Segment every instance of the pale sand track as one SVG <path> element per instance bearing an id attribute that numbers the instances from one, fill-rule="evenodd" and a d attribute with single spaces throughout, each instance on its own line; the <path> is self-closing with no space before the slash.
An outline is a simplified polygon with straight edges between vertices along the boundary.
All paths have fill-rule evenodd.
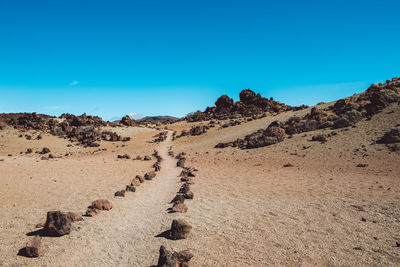
<path id="1" fill-rule="evenodd" d="M 152 181 L 147 181 L 138 187 L 136 193 L 128 193 L 125 198 L 110 197 L 114 191 L 111 187 L 107 198 L 113 202 L 115 207 L 110 212 L 103 212 L 96 217 L 92 218 L 85 217 L 85 221 L 74 224 L 74 228 L 71 234 L 59 238 L 43 237 L 44 249 L 43 257 L 32 259 L 17 256 L 18 249 L 23 247 L 24 243 L 28 238 L 21 229 L 15 226 L 20 225 L 26 230 L 26 225 L 32 226 L 33 222 L 17 220 L 21 216 L 26 216 L 26 214 L 21 214 L 21 210 L 15 210 L 8 215 L 9 219 L 6 224 L 2 223 L 2 236 L 7 235 L 7 239 L 1 238 L 0 265 L 25 264 L 33 266 L 149 266 L 157 263 L 159 246 L 163 244 L 176 250 L 179 246 L 179 242 L 156 236 L 169 228 L 173 218 L 180 215 L 168 213 L 167 209 L 171 206 L 170 201 L 175 195 L 180 185 L 178 175 L 180 171 L 176 166 L 176 160 L 167 155 L 168 148 L 171 142 L 170 135 L 167 140 L 156 147 L 163 159 L 162 164 L 162 169 Z M 44 216 L 46 211 L 31 207 L 36 212 Z M 15 237 L 10 246 L 10 235 Z M 89 203 L 81 203 L 82 209 Z M 123 189 L 125 184 L 120 184 L 119 188 Z M 127 178 L 126 185 L 131 181 Z M 15 215 L 15 222 L 11 221 Z M 103 197 L 99 195 L 95 197 Z"/>

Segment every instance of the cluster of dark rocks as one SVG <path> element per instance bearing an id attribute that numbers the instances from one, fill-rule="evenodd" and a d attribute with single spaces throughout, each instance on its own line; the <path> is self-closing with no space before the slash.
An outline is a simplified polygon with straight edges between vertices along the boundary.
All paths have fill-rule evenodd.
<path id="1" fill-rule="evenodd" d="M 5 122 L 8 125 L 20 130 L 26 131 L 27 130 L 35 130 L 43 132 L 47 132 L 53 135 L 68 139 L 72 142 L 76 142 L 86 147 L 95 147 L 99 146 L 99 141 L 103 140 L 115 142 L 116 141 L 129 141 L 131 137 L 122 137 L 114 132 L 106 131 L 102 131 L 101 128 L 109 124 L 97 116 L 89 116 L 85 114 L 78 116 L 71 114 L 62 114 L 59 119 L 47 115 L 32 113 L 15 113 L 13 114 L 0 114 L 0 120 Z"/>
<path id="2" fill-rule="evenodd" d="M 217 99 L 214 107 L 207 107 L 204 112 L 198 111 L 187 116 L 186 120 L 190 122 L 216 119 L 217 120 L 236 119 L 240 117 L 250 117 L 268 113 L 279 113 L 285 111 L 302 109 L 307 107 L 303 105 L 299 107 L 292 107 L 284 104 L 278 101 L 274 101 L 272 97 L 270 99 L 263 97 L 249 89 L 243 89 L 239 95 L 240 101 L 234 102 L 233 99 L 226 95 L 223 95 Z"/>
<path id="3" fill-rule="evenodd" d="M 198 126 L 193 126 L 189 131 L 185 130 L 182 130 L 180 134 L 181 135 L 175 136 L 173 137 L 178 138 L 186 136 L 198 136 L 206 133 L 211 127 L 207 125 L 200 125 Z"/>
<path id="4" fill-rule="evenodd" d="M 338 129 L 353 126 L 358 122 L 364 119 L 369 119 L 373 116 L 392 103 L 400 103 L 400 78 L 393 78 L 392 81 L 388 81 L 384 84 L 373 84 L 367 90 L 360 94 L 344 99 L 338 100 L 335 104 L 324 109 L 320 109 L 313 107 L 309 113 L 302 117 L 294 116 L 290 118 L 285 122 L 275 121 L 270 124 L 265 130 L 261 129 L 241 139 L 226 143 L 220 143 L 215 146 L 217 148 L 222 148 L 231 146 L 245 149 L 261 147 L 275 144 L 284 140 L 285 134 L 290 136 L 301 133 L 313 131 L 321 129 Z M 330 135 L 323 133 L 314 137 L 312 141 L 318 141 L 325 142 Z M 383 140 L 390 139 L 391 133 L 381 139 Z M 393 129 L 393 134 L 397 131 Z"/>
<path id="5" fill-rule="evenodd" d="M 267 146 L 280 142 L 284 140 L 285 131 L 282 128 L 278 127 L 277 123 L 271 123 L 265 130 L 261 129 L 251 134 L 246 136 L 242 139 L 237 139 L 236 141 L 225 143 L 218 143 L 214 148 L 223 148 L 231 146 L 232 147 L 238 147 L 242 149 L 248 149 L 260 147 Z"/>
<path id="6" fill-rule="evenodd" d="M 168 131 L 164 131 L 162 132 L 161 132 L 155 135 L 154 138 L 156 138 L 152 141 L 155 143 L 159 143 L 165 141 L 167 138 Z"/>

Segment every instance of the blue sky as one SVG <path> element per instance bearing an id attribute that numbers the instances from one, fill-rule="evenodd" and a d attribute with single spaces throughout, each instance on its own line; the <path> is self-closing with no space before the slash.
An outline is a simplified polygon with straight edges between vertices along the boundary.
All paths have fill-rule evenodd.
<path id="1" fill-rule="evenodd" d="M 139 1 L 90 1 L 28 1 L 0 1 L 0 112 L 37 112 L 58 115 L 65 112 L 80 114 L 84 112 L 110 119 L 126 114 L 135 113 L 146 115 L 168 115 L 181 116 L 213 104 L 219 95 L 228 94 L 236 100 L 241 89 L 250 88 L 266 97 L 271 97 L 292 105 L 309 104 L 341 98 L 366 89 L 371 83 L 384 81 L 400 74 L 400 37 L 399 0 L 361 1 L 342 0 L 322 1 L 284 1 L 249 0 L 243 1 L 186 1 L 145 0 Z"/>

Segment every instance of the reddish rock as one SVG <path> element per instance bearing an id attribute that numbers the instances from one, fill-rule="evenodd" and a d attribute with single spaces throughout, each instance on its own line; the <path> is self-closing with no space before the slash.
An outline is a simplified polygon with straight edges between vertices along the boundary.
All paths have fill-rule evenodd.
<path id="1" fill-rule="evenodd" d="M 111 210 L 113 208 L 113 204 L 109 201 L 104 199 L 101 199 L 93 201 L 91 207 L 95 208 L 93 209 L 104 210 Z"/>
<path id="2" fill-rule="evenodd" d="M 190 250 L 184 250 L 180 252 L 177 255 L 177 260 L 181 263 L 185 262 L 187 263 L 192 259 L 194 255 L 193 254 Z"/>
<path id="3" fill-rule="evenodd" d="M 67 212 L 66 214 L 71 221 L 72 222 L 82 221 L 83 220 L 82 216 L 79 215 L 79 214 L 72 212 Z"/>
<path id="4" fill-rule="evenodd" d="M 29 240 L 26 244 L 26 252 L 29 257 L 37 257 L 41 256 L 43 247 L 42 249 L 41 237 L 37 235 L 32 238 L 34 239 Z"/>
<path id="5" fill-rule="evenodd" d="M 139 179 L 140 183 L 143 183 L 145 180 L 143 176 L 138 175 L 137 174 L 135 178 Z"/>
<path id="6" fill-rule="evenodd" d="M 185 213 L 187 212 L 188 208 L 184 203 L 175 203 L 172 208 L 172 211 L 176 212 Z"/>
<path id="7" fill-rule="evenodd" d="M 85 215 L 90 217 L 94 217 L 98 215 L 100 212 L 100 210 L 93 208 L 89 207 L 86 212 Z"/>
<path id="8" fill-rule="evenodd" d="M 131 181 L 131 185 L 136 186 L 140 186 L 141 181 L 137 178 L 135 178 Z"/>

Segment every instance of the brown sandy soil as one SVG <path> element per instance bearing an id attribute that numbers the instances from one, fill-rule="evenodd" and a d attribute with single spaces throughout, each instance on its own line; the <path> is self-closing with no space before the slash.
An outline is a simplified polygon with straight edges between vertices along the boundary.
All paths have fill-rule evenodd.
<path id="1" fill-rule="evenodd" d="M 192 266 L 327 266 L 395 266 L 400 264 L 400 248 L 395 246 L 400 237 L 400 154 L 391 152 L 382 144 L 372 144 L 388 129 L 400 122 L 400 106 L 392 105 L 368 121 L 360 121 L 355 128 L 340 130 L 325 143 L 310 142 L 312 135 L 321 131 L 298 135 L 272 146 L 244 151 L 236 148 L 214 149 L 216 143 L 231 141 L 269 125 L 274 120 L 285 120 L 294 114 L 306 114 L 309 110 L 284 113 L 223 129 L 213 128 L 202 136 L 178 138 L 174 141 L 168 140 L 158 145 L 149 142 L 157 131 L 141 128 L 123 128 L 121 135 L 134 138 L 121 147 L 122 143 L 101 142 L 101 147 L 108 150 L 92 153 L 99 148 L 66 147 L 69 141 L 46 135 L 42 140 L 25 140 L 14 130 L 7 129 L 0 132 L 0 171 L 0 213 L 0 265 L 25 264 L 31 266 L 149 266 L 157 263 L 159 245 L 163 244 L 174 250 L 191 249 L 195 256 L 190 262 Z M 43 237 L 44 255 L 36 260 L 16 255 L 29 238 L 26 234 L 35 230 L 35 225 L 44 219 L 48 210 L 58 210 L 83 212 L 93 199 L 104 198 L 111 200 L 116 208 L 75 224 L 71 234 L 57 238 Z M 194 200 L 187 202 L 189 209 L 187 214 L 169 214 L 170 201 L 179 187 L 178 179 L 179 169 L 175 168 L 176 160 L 166 156 L 168 145 L 172 145 L 175 153 L 186 151 L 188 159 L 187 165 L 199 168 L 193 187 Z M 150 170 L 152 162 L 115 159 L 118 154 L 142 155 L 151 154 L 154 148 L 159 150 L 164 159 L 161 171 L 154 180 L 146 182 L 124 198 L 116 198 L 112 194 L 127 185 L 134 176 Z M 169 228 L 174 217 L 183 217 L 193 224 L 193 230 L 187 239 L 176 241 L 156 236 Z M 17 154 L 30 146 L 35 152 L 44 146 L 49 147 L 56 156 L 71 152 L 71 156 L 50 160 L 40 160 L 40 154 Z M 173 130 L 189 129 L 194 123 L 179 122 L 167 126 Z M 364 168 L 355 167 L 359 163 L 369 164 Z M 289 162 L 295 167 L 282 167 Z"/>
<path id="2" fill-rule="evenodd" d="M 400 122 L 400 106 L 391 106 L 370 121 L 362 121 L 354 128 L 339 131 L 324 144 L 309 141 L 314 134 L 323 130 L 299 135 L 275 145 L 251 150 L 242 150 L 234 148 L 216 149 L 212 147 L 217 143 L 231 141 L 262 128 L 266 128 L 274 119 L 285 120 L 292 114 L 281 114 L 273 118 L 267 118 L 220 130 L 216 129 L 198 137 L 184 137 L 177 139 L 174 147 L 177 152 L 186 151 L 190 160 L 187 164 L 197 166 L 201 171 L 196 180 L 196 198 L 187 217 L 196 227 L 192 237 L 196 242 L 186 241 L 195 251 L 196 258 L 192 260 L 199 265 L 212 266 L 254 266 L 283 265 L 296 266 L 301 265 L 364 266 L 368 265 L 379 266 L 385 265 L 394 266 L 400 264 L 400 249 L 395 247 L 400 235 L 398 231 L 400 224 L 400 155 L 389 151 L 384 145 L 372 144 L 387 130 Z M 369 164 L 364 168 L 355 167 L 359 163 Z M 289 162 L 295 167 L 282 167 Z"/>

